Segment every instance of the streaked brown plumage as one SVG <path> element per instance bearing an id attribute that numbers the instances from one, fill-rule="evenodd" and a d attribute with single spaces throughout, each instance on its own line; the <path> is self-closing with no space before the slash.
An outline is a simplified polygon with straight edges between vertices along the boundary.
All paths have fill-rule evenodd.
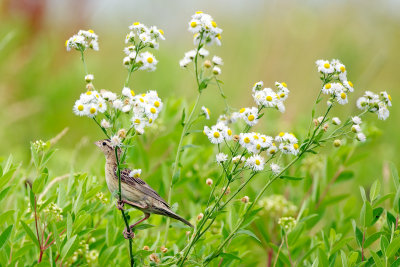
<path id="1" fill-rule="evenodd" d="M 132 170 L 126 169 L 120 170 L 121 176 L 121 186 L 122 202 L 140 210 L 145 214 L 144 218 L 131 226 L 131 228 L 145 220 L 152 214 L 157 214 L 170 217 L 180 221 L 192 227 L 193 227 L 189 222 L 170 210 L 170 206 L 164 199 L 160 197 L 156 191 L 152 189 L 149 185 L 139 178 L 134 178 L 129 175 Z M 106 139 L 95 142 L 95 144 L 102 150 L 106 157 L 105 174 L 107 185 L 111 193 L 118 192 L 117 162 L 115 155 L 115 151 L 111 144 L 110 140 Z"/>

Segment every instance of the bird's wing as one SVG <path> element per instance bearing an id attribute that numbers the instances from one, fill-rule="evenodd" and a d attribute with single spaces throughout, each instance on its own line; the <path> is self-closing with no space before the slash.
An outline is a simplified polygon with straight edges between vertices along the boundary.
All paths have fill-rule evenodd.
<path id="1" fill-rule="evenodd" d="M 169 208 L 170 207 L 168 203 L 153 189 L 145 182 L 141 179 L 132 177 L 128 174 L 132 171 L 128 169 L 124 169 L 120 171 L 121 177 L 121 181 L 122 181 L 132 186 L 136 189 L 149 196 L 159 201 L 165 205 Z"/>

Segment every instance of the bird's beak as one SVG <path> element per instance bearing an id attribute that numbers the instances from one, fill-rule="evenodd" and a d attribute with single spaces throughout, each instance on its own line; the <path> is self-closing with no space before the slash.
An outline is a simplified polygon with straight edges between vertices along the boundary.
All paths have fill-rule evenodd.
<path id="1" fill-rule="evenodd" d="M 101 142 L 99 141 L 97 141 L 93 143 L 95 144 L 95 145 L 99 147 L 101 147 Z"/>

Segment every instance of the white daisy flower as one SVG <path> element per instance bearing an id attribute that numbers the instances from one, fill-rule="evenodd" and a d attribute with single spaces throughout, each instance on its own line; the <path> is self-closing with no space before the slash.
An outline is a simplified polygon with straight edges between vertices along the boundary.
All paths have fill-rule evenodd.
<path id="1" fill-rule="evenodd" d="M 123 102 L 119 99 L 117 99 L 113 101 L 113 106 L 116 110 L 117 109 L 121 110 L 123 106 Z"/>
<path id="2" fill-rule="evenodd" d="M 361 132 L 361 127 L 359 125 L 355 124 L 354 124 L 351 129 L 352 132 L 356 133 Z"/>
<path id="3" fill-rule="evenodd" d="M 380 94 L 382 97 L 385 103 L 390 107 L 392 106 L 391 102 L 392 100 L 391 96 L 385 91 L 381 92 Z"/>
<path id="4" fill-rule="evenodd" d="M 322 93 L 329 95 L 331 95 L 334 91 L 332 87 L 332 84 L 330 83 L 328 83 L 324 85 L 322 89 Z"/>
<path id="5" fill-rule="evenodd" d="M 369 105 L 368 107 L 368 102 L 369 102 L 367 98 L 365 97 L 362 97 L 358 98 L 358 99 L 356 103 L 356 105 L 359 109 L 364 110 L 368 109 Z"/>
<path id="6" fill-rule="evenodd" d="M 190 58 L 184 57 L 183 59 L 179 61 L 179 63 L 180 67 L 181 67 L 183 68 L 188 66 L 192 61 Z"/>
<path id="7" fill-rule="evenodd" d="M 264 85 L 263 81 L 258 81 L 260 82 L 256 82 L 253 86 L 252 90 L 253 92 L 261 90 L 261 89 Z"/>
<path id="8" fill-rule="evenodd" d="M 213 56 L 212 61 L 215 65 L 223 65 L 223 61 L 221 57 L 215 56 Z"/>
<path id="9" fill-rule="evenodd" d="M 90 104 L 88 108 L 88 116 L 92 118 L 96 116 L 98 112 L 98 105 L 94 104 Z"/>
<path id="10" fill-rule="evenodd" d="M 364 134 L 360 132 L 360 134 L 359 132 L 356 136 L 356 139 L 361 142 L 365 142 L 366 141 L 366 137 L 365 134 Z"/>
<path id="11" fill-rule="evenodd" d="M 111 144 L 113 147 L 117 147 L 121 146 L 121 139 L 117 136 L 119 135 L 115 135 L 111 137 Z"/>
<path id="12" fill-rule="evenodd" d="M 78 116 L 87 116 L 89 113 L 88 106 L 84 105 L 81 100 L 77 100 L 74 105 L 73 110 L 74 114 Z"/>
<path id="13" fill-rule="evenodd" d="M 141 174 L 142 170 L 140 169 L 136 169 L 132 170 L 129 174 L 129 176 L 135 178 L 139 178 Z"/>
<path id="14" fill-rule="evenodd" d="M 210 118 L 210 110 L 204 106 L 202 106 L 202 109 L 201 107 L 204 116 L 205 116 L 208 121 Z"/>
<path id="15" fill-rule="evenodd" d="M 348 103 L 347 93 L 346 95 L 346 93 L 342 91 L 343 92 L 336 92 L 336 99 L 339 104 L 343 105 Z"/>
<path id="16" fill-rule="evenodd" d="M 279 174 L 280 173 L 282 169 L 281 168 L 278 164 L 272 163 L 271 162 L 270 167 L 271 171 L 275 174 Z"/>
<path id="17" fill-rule="evenodd" d="M 216 144 L 222 143 L 224 140 L 224 136 L 222 132 L 223 131 L 218 130 L 215 126 L 212 126 L 211 129 L 206 126 L 204 128 L 204 132 L 207 136 L 211 143 Z"/>
<path id="18" fill-rule="evenodd" d="M 89 74 L 85 76 L 85 81 L 88 83 L 92 82 L 94 79 L 94 75 L 93 74 Z"/>
<path id="19" fill-rule="evenodd" d="M 198 52 L 199 55 L 203 57 L 207 57 L 209 55 L 209 51 L 204 48 L 200 48 Z"/>
<path id="20" fill-rule="evenodd" d="M 242 113 L 242 117 L 247 124 L 251 126 L 253 126 L 257 124 L 258 122 L 258 111 L 257 107 L 253 107 L 251 108 L 246 108 Z"/>
<path id="21" fill-rule="evenodd" d="M 340 125 L 341 124 L 341 120 L 337 117 L 333 117 L 335 118 L 332 118 L 332 121 L 334 125 Z"/>
<path id="22" fill-rule="evenodd" d="M 329 62 L 330 61 L 324 60 L 317 60 L 316 63 L 318 70 L 318 71 L 322 73 L 329 74 L 333 73 L 335 69 L 334 68 Z"/>
<path id="23" fill-rule="evenodd" d="M 382 120 L 386 120 L 389 117 L 390 113 L 388 109 L 385 105 L 380 105 L 380 106 L 377 112 L 378 118 L 378 119 Z"/>
<path id="24" fill-rule="evenodd" d="M 278 151 L 278 149 L 275 144 L 274 142 L 267 150 L 266 154 L 267 152 L 267 156 L 268 155 L 272 156 L 273 155 Z"/>
<path id="25" fill-rule="evenodd" d="M 354 87 L 352 82 L 350 81 L 345 80 L 344 82 L 343 80 L 343 86 L 349 90 L 351 92 L 355 91 L 354 90 Z"/>
<path id="26" fill-rule="evenodd" d="M 158 62 L 154 56 L 154 55 L 147 51 L 140 54 L 137 59 L 137 62 L 141 62 L 142 64 L 142 66 L 138 69 L 142 70 L 145 70 L 154 71 Z"/>
<path id="27" fill-rule="evenodd" d="M 102 127 L 106 129 L 111 127 L 111 124 L 106 119 L 102 119 L 101 123 L 100 124 Z"/>
<path id="28" fill-rule="evenodd" d="M 361 118 L 357 116 L 355 116 L 351 118 L 353 123 L 357 125 L 361 124 L 362 122 Z"/>
<path id="29" fill-rule="evenodd" d="M 227 160 L 228 159 L 228 155 L 227 155 L 223 153 L 220 153 L 216 155 L 216 159 L 217 163 L 221 164 Z"/>
<path id="30" fill-rule="evenodd" d="M 246 167 L 250 167 L 253 171 L 262 171 L 264 168 L 265 161 L 264 158 L 259 155 L 253 155 L 246 160 L 245 165 Z"/>
<path id="31" fill-rule="evenodd" d="M 104 99 L 112 101 L 116 100 L 117 96 L 116 94 L 109 91 L 105 91 L 101 93 L 101 94 Z"/>
<path id="32" fill-rule="evenodd" d="M 212 72 L 213 70 L 213 74 L 216 75 L 222 74 L 221 73 L 221 69 L 219 67 L 215 66 L 214 66 Z"/>

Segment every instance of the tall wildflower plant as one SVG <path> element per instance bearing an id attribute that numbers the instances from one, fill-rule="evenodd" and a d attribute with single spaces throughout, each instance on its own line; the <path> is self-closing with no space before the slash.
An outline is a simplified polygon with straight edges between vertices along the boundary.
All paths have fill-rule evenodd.
<path id="1" fill-rule="evenodd" d="M 320 60 L 316 62 L 318 72 L 322 83 L 312 110 L 312 116 L 307 134 L 302 141 L 293 133 L 287 132 L 276 132 L 271 135 L 252 131 L 253 127 L 261 120 L 265 112 L 274 111 L 285 112 L 285 101 L 289 96 L 290 92 L 285 82 L 275 82 L 275 89 L 265 87 L 262 81 L 255 83 L 250 90 L 255 102 L 253 107 L 244 107 L 236 111 L 227 106 L 226 113 L 221 115 L 215 125 L 204 127 L 204 134 L 216 148 L 215 162 L 221 170 L 221 174 L 215 182 L 211 179 L 207 179 L 206 183 L 212 188 L 204 211 L 197 216 L 198 222 L 186 246 L 170 263 L 180 266 L 187 264 L 188 257 L 193 264 L 206 265 L 219 256 L 223 255 L 225 249 L 234 237 L 240 233 L 246 233 L 246 227 L 254 220 L 259 209 L 254 209 L 265 191 L 278 179 L 297 179 L 288 175 L 289 168 L 306 155 L 318 153 L 317 149 L 331 142 L 337 147 L 341 145 L 342 139 L 349 138 L 362 142 L 366 141 L 366 136 L 363 132 L 362 118 L 369 113 L 376 113 L 379 119 L 385 120 L 389 115 L 389 108 L 391 104 L 391 96 L 385 91 L 378 94 L 367 91 L 364 96 L 357 100 L 357 107 L 362 111 L 358 114 L 349 116 L 342 122 L 338 117 L 330 118 L 331 110 L 348 104 L 350 95 L 354 91 L 354 87 L 347 77 L 347 70 L 344 64 L 336 60 Z M 195 34 L 194 39 L 197 48 L 186 53 L 184 58 L 180 62 L 181 67 L 187 67 L 193 62 L 198 86 L 199 96 L 213 78 L 219 84 L 220 82 L 213 76 L 221 73 L 220 67 L 222 60 L 215 56 L 212 61 L 206 60 L 199 71 L 198 59 L 208 56 L 208 52 L 202 47 L 206 44 L 220 43 L 220 31 L 210 16 L 201 12 L 197 12 L 189 23 L 189 31 Z M 190 258 L 191 252 L 196 245 L 213 225 L 218 217 L 224 213 L 227 207 L 257 175 L 261 179 L 266 179 L 264 185 L 253 199 L 245 196 L 240 199 L 246 204 L 231 232 L 224 233 L 218 246 L 207 256 Z M 289 217 L 282 217 L 278 223 L 282 228 L 282 232 L 289 232 L 296 224 L 296 219 Z M 325 110 L 320 116 L 316 116 L 316 107 L 324 98 L 325 94 L 327 98 Z M 181 140 L 186 134 L 191 125 L 192 114 L 197 106 L 198 99 L 184 127 Z M 175 178 L 180 176 L 177 168 L 180 150 L 179 146 L 173 174 Z M 207 118 L 211 114 L 206 107 L 202 111 Z M 212 69 L 211 76 L 207 76 L 207 69 Z M 234 133 L 234 128 L 242 128 L 240 132 Z M 171 190 L 174 178 L 171 183 Z"/>
<path id="2" fill-rule="evenodd" d="M 121 173 L 127 153 L 135 136 L 145 134 L 145 127 L 151 127 L 157 118 L 163 106 L 163 102 L 159 97 L 156 91 L 148 91 L 145 93 L 136 95 L 134 91 L 129 88 L 129 82 L 133 73 L 140 70 L 154 71 L 158 62 L 153 54 L 149 50 L 159 48 L 159 40 L 164 40 L 164 32 L 155 26 L 150 27 L 138 22 L 134 22 L 129 28 L 129 32 L 126 37 L 125 42 L 127 46 L 124 49 L 125 56 L 123 59 L 123 64 L 126 68 L 128 72 L 121 95 L 106 90 L 96 91 L 94 84 L 94 75 L 88 72 L 85 59 L 85 53 L 87 49 L 99 50 L 98 37 L 92 30 L 85 31 L 81 30 L 75 35 L 66 41 L 66 47 L 68 51 L 72 50 L 76 50 L 80 52 L 85 71 L 86 90 L 75 103 L 73 111 L 76 115 L 87 117 L 93 120 L 99 128 L 110 141 L 115 151 L 115 155 L 117 162 L 118 190 L 112 193 L 118 200 L 120 204 L 122 199 L 121 188 Z M 126 228 L 124 235 L 129 241 L 129 247 L 130 263 L 132 267 L 135 263 L 132 248 L 133 229 L 129 227 L 129 218 L 127 213 L 121 208 L 121 214 L 123 218 Z M 138 177 L 142 174 L 140 169 L 135 169 L 129 174 L 133 177 Z"/>
<path id="3" fill-rule="evenodd" d="M 190 134 L 191 127 L 196 120 L 203 115 L 208 119 L 210 118 L 210 110 L 203 106 L 201 109 L 203 113 L 196 117 L 194 116 L 197 110 L 203 90 L 207 88 L 210 83 L 215 82 L 220 90 L 221 95 L 225 98 L 222 90 L 220 86 L 221 81 L 216 78 L 222 72 L 220 67 L 223 63 L 222 59 L 217 56 L 213 56 L 211 60 L 208 58 L 210 54 L 208 50 L 204 47 L 215 45 L 221 46 L 221 37 L 222 29 L 219 28 L 211 16 L 200 11 L 194 14 L 188 24 L 188 29 L 193 35 L 193 41 L 195 48 L 185 53 L 184 58 L 179 63 L 181 67 L 186 69 L 193 68 L 194 71 L 198 94 L 193 107 L 186 118 L 185 110 L 183 110 L 181 123 L 183 127 L 177 149 L 175 158 L 172 169 L 172 176 L 170 180 L 168 198 L 168 203 L 170 203 L 173 192 L 173 188 L 180 177 L 180 158 L 185 137 Z M 170 222 L 170 218 L 167 218 L 165 233 L 165 242 L 167 242 Z M 227 104 L 226 106 L 227 110 L 229 108 Z"/>

